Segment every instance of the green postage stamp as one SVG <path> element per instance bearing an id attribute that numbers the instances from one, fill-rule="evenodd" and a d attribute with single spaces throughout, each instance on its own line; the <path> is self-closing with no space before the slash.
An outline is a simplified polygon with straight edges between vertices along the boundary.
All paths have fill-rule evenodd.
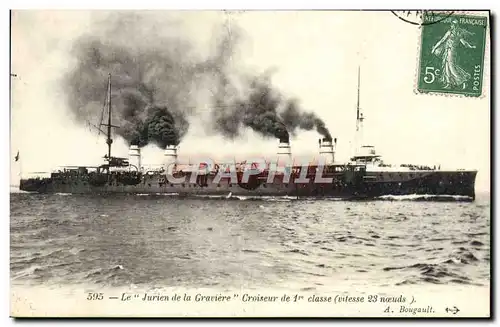
<path id="1" fill-rule="evenodd" d="M 418 75 L 418 91 L 422 93 L 439 93 L 456 94 L 477 97 L 481 96 L 483 87 L 484 61 L 488 22 L 488 17 L 449 13 L 438 14 L 434 13 L 430 14 L 425 13 L 423 18 L 420 53 L 420 61 Z"/>

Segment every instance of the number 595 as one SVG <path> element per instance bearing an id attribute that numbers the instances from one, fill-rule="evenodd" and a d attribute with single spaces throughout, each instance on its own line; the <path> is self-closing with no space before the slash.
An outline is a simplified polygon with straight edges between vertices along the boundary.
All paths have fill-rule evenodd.
<path id="1" fill-rule="evenodd" d="M 103 298 L 103 293 L 88 293 L 87 300 L 102 300 Z"/>

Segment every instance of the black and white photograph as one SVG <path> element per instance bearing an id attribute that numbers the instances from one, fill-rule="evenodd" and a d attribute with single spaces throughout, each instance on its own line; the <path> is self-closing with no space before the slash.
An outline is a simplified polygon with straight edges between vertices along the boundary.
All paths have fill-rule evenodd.
<path id="1" fill-rule="evenodd" d="M 10 10 L 10 316 L 15 317 L 177 317 L 490 318 L 491 256 L 491 43 L 489 11 L 449 10 L 52 10 Z"/>

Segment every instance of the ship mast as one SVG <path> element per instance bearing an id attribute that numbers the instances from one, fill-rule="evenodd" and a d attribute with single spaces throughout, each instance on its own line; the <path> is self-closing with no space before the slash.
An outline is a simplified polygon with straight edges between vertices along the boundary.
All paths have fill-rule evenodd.
<path id="1" fill-rule="evenodd" d="M 111 146 L 113 142 L 112 138 L 111 137 L 111 128 L 113 127 L 117 127 L 119 126 L 112 125 L 112 117 L 111 96 L 111 74 L 108 74 L 108 81 L 107 100 L 106 102 L 108 114 L 108 120 L 106 124 L 101 123 L 101 126 L 105 126 L 107 127 L 106 134 L 106 142 L 108 146 L 108 152 L 106 158 L 110 165 L 112 160 L 111 155 Z"/>
<path id="2" fill-rule="evenodd" d="M 107 138 L 106 142 L 108 146 L 108 160 L 111 160 L 111 144 L 114 142 L 111 138 L 111 126 L 112 128 L 111 121 L 111 114 L 112 116 L 111 107 L 111 74 L 108 74 L 108 115 L 107 134 Z"/>
<path id="3" fill-rule="evenodd" d="M 361 127 L 362 129 L 362 121 L 364 120 L 363 115 L 360 111 L 360 68 L 358 65 L 358 78 L 357 97 L 357 109 L 356 128 L 357 133 Z"/>
<path id="4" fill-rule="evenodd" d="M 364 119 L 363 114 L 361 111 L 360 104 L 360 68 L 358 65 L 358 80 L 357 91 L 356 122 L 356 130 L 355 141 L 354 156 L 358 155 L 362 145 L 363 140 L 362 133 L 363 124 L 362 124 Z"/>

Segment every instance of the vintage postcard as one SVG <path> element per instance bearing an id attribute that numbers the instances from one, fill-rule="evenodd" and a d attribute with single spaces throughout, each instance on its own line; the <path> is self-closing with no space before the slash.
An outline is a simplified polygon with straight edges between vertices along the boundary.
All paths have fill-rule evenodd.
<path id="1" fill-rule="evenodd" d="M 11 11 L 10 316 L 15 317 L 362 317 L 447 318 L 490 317 L 491 257 L 490 149 L 491 75 L 490 12 L 482 11 L 80 11 L 18 10 Z"/>

